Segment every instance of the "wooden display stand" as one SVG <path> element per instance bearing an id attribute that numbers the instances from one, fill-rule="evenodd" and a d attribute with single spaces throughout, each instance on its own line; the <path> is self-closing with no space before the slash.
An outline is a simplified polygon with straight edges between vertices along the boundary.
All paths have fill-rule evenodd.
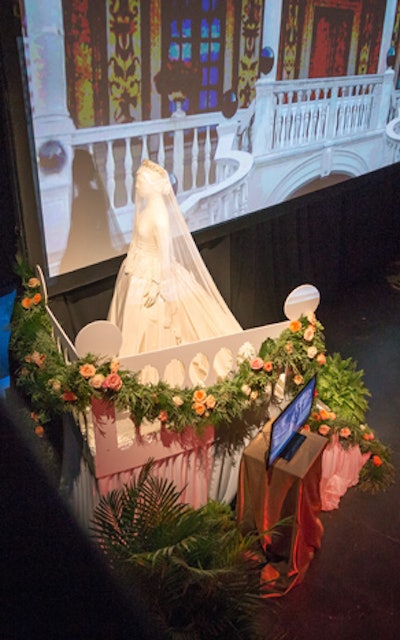
<path id="1" fill-rule="evenodd" d="M 282 595 L 302 580 L 316 549 L 320 548 L 323 529 L 319 516 L 321 505 L 319 489 L 321 474 L 321 454 L 328 441 L 315 433 L 301 431 L 306 437 L 301 446 L 290 461 L 279 458 L 267 472 L 265 458 L 268 449 L 271 424 L 269 421 L 246 448 L 241 461 L 237 502 L 237 515 L 238 523 L 244 533 L 255 531 L 260 535 L 260 540 L 267 562 L 262 572 L 261 580 L 269 582 L 268 596 Z M 280 524 L 271 532 L 271 528 L 284 519 L 290 519 L 286 523 Z"/>

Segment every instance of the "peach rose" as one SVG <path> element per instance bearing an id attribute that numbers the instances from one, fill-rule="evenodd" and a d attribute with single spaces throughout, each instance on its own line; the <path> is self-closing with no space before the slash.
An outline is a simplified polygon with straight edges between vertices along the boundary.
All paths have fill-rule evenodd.
<path id="1" fill-rule="evenodd" d="M 289 327 L 290 331 L 294 333 L 298 332 L 301 328 L 301 322 L 298 320 L 292 320 L 289 325 Z"/>
<path id="2" fill-rule="evenodd" d="M 258 398 L 258 394 L 259 395 L 257 390 L 252 390 L 254 391 L 251 391 L 250 395 L 250 399 L 254 401 L 255 400 Z"/>
<path id="3" fill-rule="evenodd" d="M 204 403 L 207 395 L 204 389 L 197 389 L 193 394 L 193 399 L 194 403 Z"/>
<path id="4" fill-rule="evenodd" d="M 289 342 L 286 343 L 284 348 L 285 348 L 286 353 L 289 355 L 293 353 L 293 343 L 289 341 Z"/>
<path id="5" fill-rule="evenodd" d="M 309 359 L 313 359 L 317 354 L 317 348 L 314 346 L 310 346 L 307 350 L 307 355 Z"/>
<path id="6" fill-rule="evenodd" d="M 208 409 L 211 409 L 215 408 L 216 404 L 216 400 L 214 396 L 211 394 L 210 394 L 206 397 L 205 402 L 205 404 Z"/>
<path id="7" fill-rule="evenodd" d="M 327 436 L 330 431 L 330 427 L 328 425 L 324 424 L 323 424 L 319 426 L 318 431 L 322 436 Z"/>
<path id="8" fill-rule="evenodd" d="M 296 374 L 293 379 L 294 383 L 297 385 L 301 385 L 304 381 L 304 379 L 302 375 L 300 374 Z"/>
<path id="9" fill-rule="evenodd" d="M 205 413 L 206 409 L 205 405 L 203 403 L 199 402 L 194 402 L 192 405 L 192 409 L 194 410 L 197 415 L 201 416 Z"/>
<path id="10" fill-rule="evenodd" d="M 31 306 L 32 302 L 31 298 L 26 297 L 22 299 L 21 304 L 24 309 L 29 309 Z"/>
<path id="11" fill-rule="evenodd" d="M 250 396 L 251 392 L 251 387 L 249 385 L 245 384 L 244 383 L 241 387 L 241 391 L 247 396 Z"/>
<path id="12" fill-rule="evenodd" d="M 351 434 L 351 430 L 347 427 L 343 427 L 339 432 L 340 437 L 344 438 L 348 438 Z"/>
<path id="13" fill-rule="evenodd" d="M 42 367 L 46 359 L 46 355 L 40 353 L 36 351 L 34 351 L 31 355 L 31 361 L 35 364 L 40 368 Z"/>
<path id="14" fill-rule="evenodd" d="M 32 303 L 35 305 L 39 304 L 41 302 L 42 298 L 41 294 L 40 293 L 36 293 L 33 297 L 32 299 Z"/>
<path id="15" fill-rule="evenodd" d="M 116 373 L 119 371 L 120 365 L 120 364 L 118 360 L 119 359 L 113 358 L 110 363 L 110 372 L 112 373 Z"/>
<path id="16" fill-rule="evenodd" d="M 159 413 L 158 418 L 162 423 L 166 423 L 168 420 L 168 415 L 167 411 L 163 410 L 162 409 Z"/>
<path id="17" fill-rule="evenodd" d="M 253 371 L 258 371 L 262 369 L 264 365 L 263 359 L 257 356 L 251 360 L 250 365 L 251 369 L 255 370 Z"/>
<path id="18" fill-rule="evenodd" d="M 116 373 L 111 373 L 107 376 L 106 376 L 102 384 L 102 388 L 107 389 L 114 391 L 119 391 L 121 388 L 123 383 L 121 377 Z"/>
<path id="19" fill-rule="evenodd" d="M 329 412 L 329 416 L 328 416 L 330 420 L 336 420 L 336 416 L 337 417 L 335 412 Z"/>
<path id="20" fill-rule="evenodd" d="M 173 402 L 175 406 L 179 407 L 182 406 L 184 401 L 183 400 L 180 396 L 176 395 L 174 397 L 173 395 L 172 402 Z"/>
<path id="21" fill-rule="evenodd" d="M 40 282 L 39 279 L 35 277 L 31 277 L 30 279 L 29 277 L 28 284 L 27 282 L 29 288 L 36 288 L 40 286 Z"/>
<path id="22" fill-rule="evenodd" d="M 311 428 L 309 424 L 305 424 L 304 426 L 303 424 L 302 430 L 308 432 L 312 431 L 311 430 Z"/>
<path id="23" fill-rule="evenodd" d="M 303 335 L 304 339 L 308 342 L 311 342 L 313 339 L 315 335 L 315 329 L 312 325 L 308 325 Z"/>
<path id="24" fill-rule="evenodd" d="M 94 365 L 89 363 L 85 363 L 79 367 L 79 372 L 81 376 L 85 378 L 89 378 L 93 377 L 96 373 L 96 369 Z"/>
<path id="25" fill-rule="evenodd" d="M 91 377 L 88 382 L 90 386 L 94 389 L 99 389 L 102 387 L 105 377 L 102 373 L 98 373 Z"/>
<path id="26" fill-rule="evenodd" d="M 323 353 L 319 353 L 317 357 L 317 363 L 322 366 L 323 365 L 326 363 L 326 358 L 324 354 Z"/>
<path id="27" fill-rule="evenodd" d="M 381 466 L 383 462 L 379 455 L 373 455 L 372 457 L 372 461 L 373 465 L 377 467 Z"/>
<path id="28" fill-rule="evenodd" d="M 264 370 L 267 372 L 271 372 L 273 369 L 273 363 L 270 361 L 266 361 L 263 366 Z"/>
<path id="29" fill-rule="evenodd" d="M 307 318 L 308 322 L 312 325 L 315 325 L 316 323 L 316 316 L 314 312 L 311 312 L 307 314 Z"/>

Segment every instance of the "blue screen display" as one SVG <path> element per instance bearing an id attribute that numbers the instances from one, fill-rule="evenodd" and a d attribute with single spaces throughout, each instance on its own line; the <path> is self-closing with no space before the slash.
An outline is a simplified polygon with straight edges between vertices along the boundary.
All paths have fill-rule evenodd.
<path id="1" fill-rule="evenodd" d="M 309 417 L 311 411 L 316 383 L 316 377 L 314 376 L 293 400 L 272 423 L 271 430 L 269 451 L 267 461 L 267 467 L 268 469 L 288 445 L 293 437 L 303 425 Z"/>

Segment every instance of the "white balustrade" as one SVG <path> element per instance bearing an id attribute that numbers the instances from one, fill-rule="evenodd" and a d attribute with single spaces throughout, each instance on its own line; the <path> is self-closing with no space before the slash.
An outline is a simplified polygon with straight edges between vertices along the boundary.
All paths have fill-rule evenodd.
<path id="1" fill-rule="evenodd" d="M 393 86 L 393 71 L 389 70 L 383 74 L 359 76 L 296 80 L 297 81 L 271 81 L 264 77 L 258 80 L 256 86 L 255 117 L 252 134 L 253 150 L 256 156 L 270 154 L 279 151 L 297 147 L 329 142 L 343 138 L 360 135 L 384 127 L 390 114 Z"/>

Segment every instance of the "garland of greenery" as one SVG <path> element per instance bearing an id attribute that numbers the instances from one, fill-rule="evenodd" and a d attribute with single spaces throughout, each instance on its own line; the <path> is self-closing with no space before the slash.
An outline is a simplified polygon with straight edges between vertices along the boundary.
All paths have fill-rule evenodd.
<path id="1" fill-rule="evenodd" d="M 17 299 L 13 316 L 10 348 L 16 363 L 16 384 L 30 403 L 35 431 L 42 438 L 46 433 L 46 427 L 53 418 L 67 411 L 77 412 L 86 410 L 93 398 L 99 398 L 121 410 L 128 409 L 135 425 L 140 425 L 144 418 L 150 421 L 160 420 L 166 428 L 179 433 L 189 425 L 201 436 L 207 424 L 215 426 L 216 442 L 231 451 L 236 448 L 250 432 L 252 425 L 268 415 L 269 404 L 276 401 L 281 374 L 285 374 L 285 392 L 290 395 L 299 390 L 318 372 L 318 392 L 307 428 L 330 439 L 335 435 L 343 447 L 359 445 L 362 452 L 371 454 L 361 476 L 363 486 L 372 491 L 384 489 L 393 482 L 394 470 L 390 461 L 391 451 L 378 440 L 374 432 L 365 422 L 369 392 L 363 384 L 363 371 L 357 371 L 356 364 L 351 359 L 343 360 L 338 353 L 327 357 L 322 326 L 313 313 L 291 322 L 277 339 L 266 338 L 257 355 L 249 343 L 245 343 L 238 354 L 237 367 L 230 375 L 209 387 L 175 388 L 164 382 L 156 384 L 140 384 L 137 373 L 121 370 L 117 359 L 101 360 L 90 354 L 67 365 L 55 342 L 38 280 L 29 271 L 21 272 L 23 294 Z"/>

